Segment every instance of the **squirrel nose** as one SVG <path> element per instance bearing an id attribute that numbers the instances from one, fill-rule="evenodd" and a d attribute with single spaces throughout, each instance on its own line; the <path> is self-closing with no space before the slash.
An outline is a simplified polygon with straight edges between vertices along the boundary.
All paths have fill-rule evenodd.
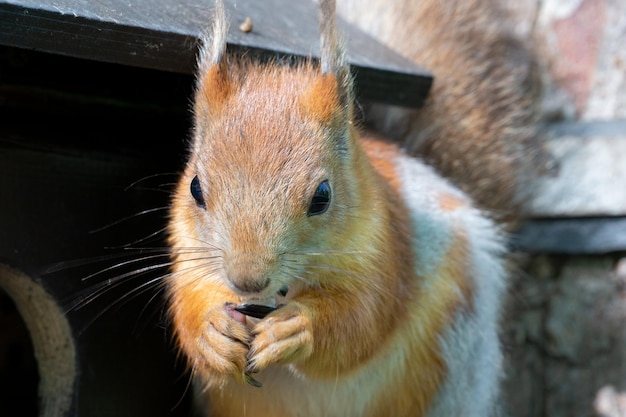
<path id="1" fill-rule="evenodd" d="M 241 277 L 231 277 L 230 280 L 234 287 L 238 290 L 243 293 L 258 293 L 262 291 L 268 287 L 270 282 L 269 278 L 256 279 L 250 277 L 245 276 Z"/>
<path id="2" fill-rule="evenodd" d="M 239 292 L 243 295 L 248 294 L 256 294 L 261 292 L 267 288 L 271 282 L 270 275 L 272 268 L 272 263 L 255 253 L 237 253 L 224 258 L 224 268 L 225 276 L 235 291 Z"/>

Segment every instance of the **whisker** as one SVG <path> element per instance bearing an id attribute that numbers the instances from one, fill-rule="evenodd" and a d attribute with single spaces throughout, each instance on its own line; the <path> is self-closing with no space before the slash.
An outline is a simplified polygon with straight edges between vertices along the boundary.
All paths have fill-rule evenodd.
<path id="1" fill-rule="evenodd" d="M 319 287 L 318 283 L 307 279 L 299 275 L 299 269 L 294 268 L 289 265 L 283 265 L 284 269 L 282 274 L 278 278 L 279 282 L 284 285 L 288 283 L 291 279 L 295 279 L 300 281 L 310 286 Z"/>
<path id="2" fill-rule="evenodd" d="M 44 269 L 43 274 L 50 274 L 71 269 L 85 266 L 90 265 L 94 265 L 105 261 L 109 261 L 116 260 L 130 256 L 135 254 L 123 253 L 117 253 L 113 254 L 96 256 L 86 258 L 62 261 L 51 265 Z"/>
<path id="3" fill-rule="evenodd" d="M 156 187 L 139 187 L 134 190 L 141 191 L 150 191 L 158 193 L 164 193 L 162 194 L 172 195 L 173 191 L 170 189 L 176 184 L 172 183 L 165 183 L 161 184 Z M 164 187 L 162 188 L 156 188 L 158 187 Z M 167 187 L 167 189 L 164 188 Z"/>
<path id="4" fill-rule="evenodd" d="M 197 241 L 199 243 L 203 245 L 200 247 L 204 247 L 208 249 L 219 251 L 223 251 L 224 250 L 220 248 L 211 243 L 198 238 L 196 238 L 188 237 L 188 239 Z"/>
<path id="5" fill-rule="evenodd" d="M 172 176 L 178 178 L 180 174 L 171 172 L 172 173 L 163 173 L 153 174 L 146 176 L 143 177 L 135 181 L 126 187 L 125 186 L 124 191 L 128 191 L 136 186 L 141 183 L 151 179 L 156 178 L 167 176 Z M 158 191 L 162 191 L 164 190 L 160 190 Z"/>
<path id="6" fill-rule="evenodd" d="M 96 264 L 109 261 L 114 261 L 130 257 L 134 257 L 140 254 L 159 254 L 147 257 L 135 258 L 126 262 L 122 262 L 116 265 L 131 264 L 129 263 L 138 262 L 142 260 L 168 256 L 175 254 L 209 253 L 215 251 L 204 247 L 197 247 L 175 248 L 164 246 L 158 247 L 122 247 L 123 251 L 116 253 L 79 259 L 69 260 L 55 263 L 44 269 L 43 274 L 51 274 L 72 269 Z M 104 271 L 100 271 L 83 278 L 83 280 L 96 275 Z M 108 247 L 108 251 L 114 248 Z M 106 270 L 114 269 L 110 267 Z"/>
<path id="7" fill-rule="evenodd" d="M 139 314 L 140 317 L 144 315 L 145 314 L 148 307 L 151 303 L 155 301 L 158 296 L 164 293 L 165 289 L 165 286 L 161 285 L 160 284 L 160 288 L 156 291 L 154 293 L 146 302 Z M 155 311 L 152 316 L 153 318 L 156 313 L 156 311 Z M 160 278 L 161 280 L 165 277 L 161 276 Z"/>
<path id="8" fill-rule="evenodd" d="M 121 248 L 125 251 L 148 252 L 160 252 L 176 254 L 181 254 L 194 253 L 222 251 L 218 249 L 211 249 L 204 246 L 190 247 L 192 246 L 184 247 L 158 246 L 140 246 L 134 247 L 130 246 Z"/>
<path id="9" fill-rule="evenodd" d="M 113 250 L 118 249 L 122 249 L 139 243 L 143 243 L 146 242 L 162 233 L 167 230 L 167 226 L 162 228 L 148 235 L 131 242 L 123 245 L 117 246 L 106 247 L 105 249 L 111 249 Z"/>
<path id="10" fill-rule="evenodd" d="M 82 330 L 79 334 L 83 332 L 99 319 L 106 313 L 116 306 L 121 306 L 132 300 L 133 298 L 137 297 L 157 285 L 163 278 L 163 276 L 160 276 L 149 280 L 134 288 L 121 296 L 113 302 L 101 310 L 96 314 L 84 325 Z M 80 308 L 84 307 L 84 305 L 77 307 Z M 93 299 L 89 301 L 90 303 Z"/>
<path id="11" fill-rule="evenodd" d="M 109 278 L 98 283 L 84 290 L 92 292 L 81 301 L 76 303 L 72 303 L 70 310 L 73 310 L 77 304 L 84 306 L 90 303 L 105 293 L 115 288 L 128 278 L 135 278 L 146 274 L 146 273 L 171 266 L 173 262 L 169 262 L 148 266 Z"/>
<path id="12" fill-rule="evenodd" d="M 324 291 L 319 282 L 313 281 L 302 276 L 297 274 L 296 274 L 291 277 L 297 280 L 301 281 L 307 284 L 308 284 L 309 287 L 314 288 L 323 292 Z"/>
<path id="13" fill-rule="evenodd" d="M 178 263 L 205 260 L 214 260 L 219 258 L 219 256 L 201 256 L 203 257 L 198 257 L 186 259 L 178 259 L 163 263 L 154 265 L 151 265 L 116 276 L 115 281 L 129 277 L 138 274 L 150 271 L 155 269 L 169 267 Z M 82 278 L 83 281 L 85 281 L 113 270 L 119 269 L 125 266 L 143 262 L 151 259 L 155 259 L 170 256 L 166 253 L 160 254 L 145 256 L 116 264 Z M 190 253 L 204 253 L 200 251 L 189 252 Z M 207 265 L 205 264 L 201 264 L 200 266 Z"/>
<path id="14" fill-rule="evenodd" d="M 149 266 L 118 275 L 91 286 L 82 292 L 89 292 L 88 296 L 76 300 L 67 304 L 66 312 L 73 311 L 83 308 L 101 296 L 117 287 L 123 283 L 127 282 L 127 278 L 136 278 L 145 274 L 161 268 L 165 268 L 174 265 L 176 261 L 164 263 Z M 150 280 L 129 292 L 132 293 L 143 287 L 148 283 L 154 284 L 155 282 L 172 276 L 178 273 L 188 272 L 192 270 L 210 267 L 210 263 L 205 263 L 176 271 L 171 271 L 167 273 L 159 275 L 159 277 Z M 112 305 L 108 307 L 95 318 L 98 318 L 107 311 L 114 305 L 118 304 L 119 300 L 116 300 Z M 180 262 L 191 261 L 192 259 L 187 260 L 179 261 Z M 198 258 L 194 260 L 207 259 L 205 258 Z"/>
<path id="15" fill-rule="evenodd" d="M 195 248 L 173 249 L 169 247 L 164 246 L 160 247 L 123 247 L 123 251 L 110 254 L 58 262 L 47 267 L 41 273 L 47 275 L 70 270 L 112 261 L 118 262 L 81 278 L 82 281 L 86 281 L 110 271 L 123 268 L 122 267 L 154 259 L 169 257 L 172 253 L 179 254 L 209 254 L 213 252 L 201 247 Z M 196 260 L 202 258 L 194 258 Z"/>
<path id="16" fill-rule="evenodd" d="M 388 289 L 381 284 L 375 280 L 368 280 L 370 281 L 365 281 L 367 286 L 373 291 L 377 293 L 381 293 L 388 294 Z M 332 272 L 336 272 L 340 274 L 354 278 L 361 278 L 360 275 L 353 271 L 349 271 L 338 268 L 331 267 L 330 270 Z M 329 270 L 327 266 L 321 265 L 314 265 L 313 264 L 314 268 L 308 269 L 304 269 L 302 272 L 306 275 L 315 275 L 315 267 L 320 267 L 317 269 Z M 321 282 L 318 286 L 321 291 L 321 293 L 325 293 L 323 286 L 322 287 Z"/>
<path id="17" fill-rule="evenodd" d="M 199 246 L 195 247 L 189 246 L 185 246 L 187 247 L 167 247 L 171 252 L 175 254 L 180 253 L 193 253 L 193 251 L 216 252 L 223 252 L 223 250 L 217 247 Z"/>
<path id="18" fill-rule="evenodd" d="M 322 264 L 307 262 L 301 262 L 297 260 L 293 260 L 285 259 L 286 262 L 296 265 L 305 270 L 310 269 L 315 269 L 322 270 L 330 272 L 334 272 L 348 275 L 349 276 L 358 276 L 355 272 L 342 268 L 326 264 Z"/>
<path id="19" fill-rule="evenodd" d="M 348 255 L 363 254 L 367 252 L 360 250 L 325 250 L 323 251 L 292 251 L 284 253 L 289 255 L 306 256 L 315 256 L 336 255 Z"/>
<path id="20" fill-rule="evenodd" d="M 320 281 L 310 279 L 307 277 L 314 276 L 319 271 L 326 272 L 330 272 L 352 278 L 361 279 L 362 277 L 360 273 L 331 265 L 311 263 L 302 263 L 295 260 L 288 260 L 284 265 L 292 271 L 298 273 L 293 273 L 292 278 L 302 277 L 303 282 L 319 287 L 323 291 Z M 379 284 L 375 281 L 370 280 L 368 284 L 371 288 L 373 290 L 377 292 L 386 293 L 387 289 L 382 285 Z"/>
<path id="21" fill-rule="evenodd" d="M 196 371 L 196 367 L 195 362 L 191 367 L 190 371 L 189 372 L 186 384 L 181 396 L 176 403 L 170 410 L 172 412 L 178 408 L 183 402 L 185 398 L 185 397 L 190 391 Z"/>
<path id="22" fill-rule="evenodd" d="M 86 281 L 110 271 L 114 270 L 119 269 L 125 266 L 134 264 L 152 259 L 155 259 L 170 256 L 166 254 L 160 254 L 141 257 L 118 263 L 114 265 L 110 266 L 81 278 L 82 281 Z M 154 268 L 170 266 L 173 262 L 169 262 L 161 264 L 153 265 L 144 268 Z M 125 278 L 127 274 L 122 275 L 115 278 Z M 136 271 L 144 270 L 142 269 Z"/>
<path id="23" fill-rule="evenodd" d="M 158 207 L 144 210 L 124 217 L 101 227 L 90 231 L 89 233 L 93 234 L 98 233 L 113 227 L 122 223 L 138 217 L 156 212 L 164 211 L 169 210 L 169 206 L 161 206 L 163 207 Z"/>

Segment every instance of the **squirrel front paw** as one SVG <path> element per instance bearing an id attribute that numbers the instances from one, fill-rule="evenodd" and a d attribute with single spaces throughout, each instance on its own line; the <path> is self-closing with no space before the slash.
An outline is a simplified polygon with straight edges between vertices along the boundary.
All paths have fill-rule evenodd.
<path id="1" fill-rule="evenodd" d="M 234 310 L 234 304 L 226 303 L 222 306 L 214 307 L 206 313 L 204 325 L 204 329 L 197 340 L 196 347 L 197 354 L 194 367 L 199 371 L 205 373 L 215 382 L 220 383 L 232 376 L 242 383 L 246 378 L 245 372 L 251 337 L 250 331 L 245 324 L 245 317 L 240 313 Z"/>
<path id="2" fill-rule="evenodd" d="M 311 315 L 307 307 L 297 302 L 290 302 L 270 314 L 264 319 L 258 322 L 253 329 L 252 333 L 253 337 L 248 355 L 247 373 L 255 373 L 272 364 L 284 364 L 307 358 L 313 350 L 313 336 L 311 320 Z"/>

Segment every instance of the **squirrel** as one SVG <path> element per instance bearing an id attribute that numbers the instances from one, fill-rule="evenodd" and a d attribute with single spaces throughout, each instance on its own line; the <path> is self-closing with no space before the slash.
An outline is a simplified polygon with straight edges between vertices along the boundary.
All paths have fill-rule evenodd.
<path id="1" fill-rule="evenodd" d="M 498 333 L 501 304 L 506 290 L 505 227 L 484 210 L 482 201 L 453 183 L 458 175 L 446 175 L 429 165 L 440 144 L 453 149 L 459 137 L 441 138 L 444 133 L 475 129 L 481 134 L 469 135 L 460 150 L 446 149 L 441 157 L 443 169 L 452 157 L 481 158 L 486 184 L 478 196 L 493 192 L 491 159 L 503 158 L 501 168 L 511 175 L 510 153 L 493 144 L 506 138 L 490 138 L 513 124 L 507 140 L 518 133 L 526 140 L 521 121 L 530 120 L 525 114 L 518 116 L 512 102 L 495 112 L 478 89 L 509 81 L 489 78 L 460 98 L 464 109 L 478 99 L 469 113 L 445 114 L 453 98 L 431 100 L 416 121 L 411 120 L 407 132 L 431 151 L 423 160 L 414 156 L 412 147 L 377 133 L 363 132 L 354 120 L 355 96 L 344 45 L 337 34 L 335 0 L 319 0 L 321 59 L 296 63 L 260 62 L 241 54 L 226 51 L 228 23 L 224 5 L 218 0 L 212 26 L 200 49 L 195 97 L 193 102 L 194 126 L 188 161 L 173 195 L 168 229 L 172 266 L 166 281 L 170 318 L 178 345 L 192 372 L 197 404 L 204 416 L 351 416 L 494 417 L 498 411 L 502 355 Z M 448 2 L 424 1 L 413 6 L 429 9 L 414 25 L 456 31 L 456 25 L 432 20 L 434 8 L 447 9 Z M 270 314 L 250 317 L 250 306 L 265 306 Z M 428 117 L 441 117 L 432 129 L 425 127 Z M 454 49 L 441 52 L 455 62 Z M 471 81 L 453 79 L 462 88 Z M 462 68 L 458 75 L 464 77 L 472 68 Z M 496 68 L 488 77 L 500 76 Z M 435 88 L 433 95 L 447 93 Z"/>

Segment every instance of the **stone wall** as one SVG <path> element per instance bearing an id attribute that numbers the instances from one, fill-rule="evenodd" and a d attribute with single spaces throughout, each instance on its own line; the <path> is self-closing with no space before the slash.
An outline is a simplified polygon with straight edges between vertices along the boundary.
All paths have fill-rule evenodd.
<path id="1" fill-rule="evenodd" d="M 538 59 L 542 84 L 541 109 L 546 129 L 546 146 L 555 158 L 557 168 L 540 179 L 534 187 L 533 215 L 551 229 L 549 246 L 536 240 L 526 241 L 526 247 L 532 254 L 526 253 L 514 280 L 509 301 L 504 340 L 509 362 L 506 392 L 510 406 L 509 415 L 517 417 L 626 417 L 626 243 L 626 74 L 626 0 L 502 0 L 517 18 L 517 32 L 534 46 Z M 558 222 L 567 222 L 568 228 L 564 233 Z M 593 224 L 592 234 L 583 230 Z M 592 236 L 604 236 L 596 241 Z"/>
<path id="2" fill-rule="evenodd" d="M 536 255 L 525 261 L 525 268 L 517 274 L 508 303 L 509 310 L 506 318 L 507 330 L 503 339 L 508 361 L 506 391 L 511 417 L 548 417 L 575 416 L 626 417 L 626 259 L 616 254 L 609 256 L 572 256 Z"/>

